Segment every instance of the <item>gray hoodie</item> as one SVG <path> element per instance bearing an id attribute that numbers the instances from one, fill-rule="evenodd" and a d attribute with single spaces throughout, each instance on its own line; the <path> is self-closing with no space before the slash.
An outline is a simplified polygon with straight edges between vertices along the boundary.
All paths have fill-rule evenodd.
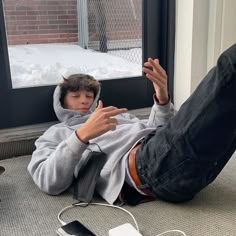
<path id="1" fill-rule="evenodd" d="M 125 113 L 116 116 L 118 123 L 117 128 L 91 140 L 89 144 L 85 144 L 78 139 L 75 132 L 88 118 L 93 111 L 95 110 L 99 96 L 98 93 L 88 113 L 83 115 L 77 111 L 62 108 L 59 98 L 61 94 L 60 87 L 57 86 L 54 93 L 54 109 L 58 118 L 61 123 L 55 125 L 51 127 L 41 136 L 35 142 L 36 149 L 33 153 L 32 158 L 28 166 L 28 170 L 37 186 L 43 191 L 52 195 L 57 195 L 68 189 L 72 185 L 73 179 L 77 176 L 80 169 L 86 161 L 87 156 L 91 150 L 99 151 L 99 147 L 93 143 L 98 144 L 102 151 L 107 154 L 107 160 L 101 172 L 96 186 L 96 190 L 108 203 L 113 204 L 120 192 L 126 176 L 126 164 L 129 151 L 133 147 L 136 142 L 157 128 L 157 126 L 165 124 L 174 114 L 173 104 L 169 103 L 165 105 L 158 105 L 155 101 L 148 120 L 140 120 L 131 114 Z"/>

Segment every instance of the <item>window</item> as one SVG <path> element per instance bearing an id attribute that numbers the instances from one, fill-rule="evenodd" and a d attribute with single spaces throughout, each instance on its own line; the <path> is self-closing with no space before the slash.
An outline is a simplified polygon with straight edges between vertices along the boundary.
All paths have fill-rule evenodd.
<path id="1" fill-rule="evenodd" d="M 141 74 L 142 61 L 149 57 L 158 57 L 168 73 L 173 69 L 173 56 L 174 34 L 169 38 L 170 27 L 174 33 L 174 1 L 161 1 L 123 0 L 119 1 L 111 0 L 101 0 L 33 1 L 24 1 L 3 0 L 0 4 L 0 76 L 0 103 L 3 114 L 0 119 L 1 128 L 44 122 L 56 119 L 52 106 L 52 94 L 56 83 L 61 82 L 61 77 L 76 72 L 89 73 L 102 82 L 102 99 L 105 105 L 125 106 L 129 109 L 152 106 L 152 85 Z M 171 87 L 171 78 L 168 83 Z M 169 78 L 173 77 L 169 73 Z"/>
<path id="2" fill-rule="evenodd" d="M 99 80 L 103 80 L 138 76 L 142 75 L 141 69 L 142 65 L 142 0 L 122 0 L 118 1 L 114 0 L 105 1 L 99 0 L 64 0 L 30 1 L 26 0 L 18 1 L 13 1 L 5 0 L 3 5 L 6 27 L 6 31 L 12 84 L 13 88 L 29 87 L 53 84 L 57 84 L 62 81 L 62 76 L 66 77 L 71 74 L 78 73 L 90 74 Z"/>

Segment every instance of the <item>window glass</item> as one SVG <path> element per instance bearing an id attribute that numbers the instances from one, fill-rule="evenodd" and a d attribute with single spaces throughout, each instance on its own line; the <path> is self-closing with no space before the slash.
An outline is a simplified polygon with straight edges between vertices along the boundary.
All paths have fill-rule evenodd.
<path id="1" fill-rule="evenodd" d="M 27 87 L 54 84 L 58 83 L 62 80 L 62 76 L 66 77 L 73 73 L 87 73 L 100 80 L 123 78 L 141 76 L 142 58 L 142 0 L 36 0 L 3 0 L 4 14 L 5 18 L 10 68 L 13 88 Z"/>

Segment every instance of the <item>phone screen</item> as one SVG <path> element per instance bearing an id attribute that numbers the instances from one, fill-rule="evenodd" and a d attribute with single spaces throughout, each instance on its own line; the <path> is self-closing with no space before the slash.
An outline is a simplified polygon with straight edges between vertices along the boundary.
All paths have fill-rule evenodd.
<path id="1" fill-rule="evenodd" d="M 81 236 L 97 236 L 87 228 L 81 223 L 78 221 L 73 221 L 61 227 L 65 232 L 72 235 Z"/>

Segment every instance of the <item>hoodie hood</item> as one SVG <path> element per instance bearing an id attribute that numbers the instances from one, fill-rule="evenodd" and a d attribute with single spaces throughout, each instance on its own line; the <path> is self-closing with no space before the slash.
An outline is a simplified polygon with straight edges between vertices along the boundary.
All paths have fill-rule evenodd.
<path id="1" fill-rule="evenodd" d="M 60 101 L 61 93 L 61 89 L 59 85 L 55 88 L 55 90 L 53 96 L 53 105 L 55 113 L 57 117 L 60 122 L 65 122 L 69 124 L 70 125 L 80 124 L 85 122 L 90 116 L 94 111 L 96 109 L 98 100 L 100 95 L 100 93 L 101 87 L 99 90 L 95 98 L 93 103 L 90 108 L 88 112 L 86 113 L 85 114 L 78 111 L 63 108 Z M 76 123 L 72 122 L 74 119 L 72 118 L 76 118 Z"/>

